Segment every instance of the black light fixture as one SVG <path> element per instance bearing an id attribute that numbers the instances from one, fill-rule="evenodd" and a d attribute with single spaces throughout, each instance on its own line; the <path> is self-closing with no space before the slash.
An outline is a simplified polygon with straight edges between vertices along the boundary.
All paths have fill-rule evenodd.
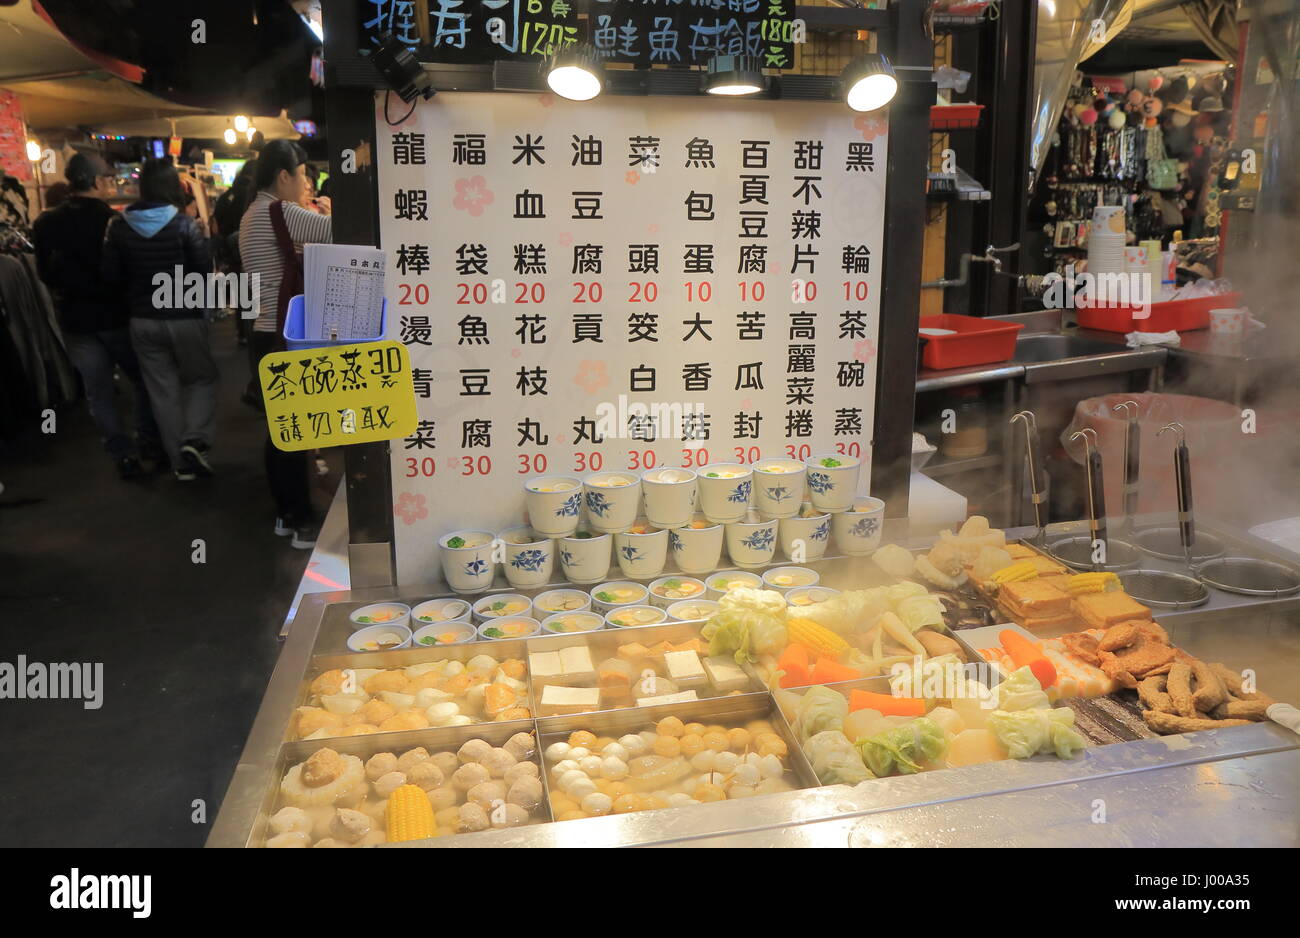
<path id="1" fill-rule="evenodd" d="M 879 53 L 866 53 L 853 61 L 841 72 L 841 80 L 845 101 L 852 110 L 860 112 L 875 111 L 887 105 L 897 94 L 898 82 L 893 68 L 886 57 Z"/>
<path id="2" fill-rule="evenodd" d="M 586 44 L 574 44 L 559 50 L 546 65 L 546 81 L 552 92 L 564 98 L 576 101 L 588 101 L 599 95 L 604 87 L 604 66 L 594 47 Z"/>
<path id="3" fill-rule="evenodd" d="M 766 86 L 766 80 L 762 72 L 761 63 L 758 57 L 749 55 L 715 55 L 708 62 L 705 73 L 703 87 L 707 93 L 719 95 L 736 96 L 750 95 L 763 91 Z"/>
<path id="4" fill-rule="evenodd" d="M 390 89 L 398 94 L 404 103 L 411 103 L 420 95 L 426 100 L 437 94 L 431 78 L 413 51 L 393 37 L 391 33 L 383 33 L 379 45 L 371 52 L 370 59 Z"/>

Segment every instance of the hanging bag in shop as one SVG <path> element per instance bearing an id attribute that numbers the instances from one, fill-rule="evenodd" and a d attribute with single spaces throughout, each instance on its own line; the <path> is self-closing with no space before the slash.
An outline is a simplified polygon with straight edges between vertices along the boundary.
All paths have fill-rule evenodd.
<path id="1" fill-rule="evenodd" d="M 1159 126 L 1147 129 L 1147 183 L 1151 189 L 1166 191 L 1176 189 L 1178 185 L 1178 161 L 1168 157 L 1163 140 L 1163 135 Z"/>
<path id="2" fill-rule="evenodd" d="M 295 296 L 304 293 L 304 277 L 302 253 L 300 248 L 296 248 L 288 231 L 283 208 L 284 202 L 278 200 L 271 203 L 268 210 L 277 245 L 281 256 L 282 272 L 276 303 L 276 328 L 277 346 L 282 349 L 285 347 L 283 333 L 289 302 Z"/>

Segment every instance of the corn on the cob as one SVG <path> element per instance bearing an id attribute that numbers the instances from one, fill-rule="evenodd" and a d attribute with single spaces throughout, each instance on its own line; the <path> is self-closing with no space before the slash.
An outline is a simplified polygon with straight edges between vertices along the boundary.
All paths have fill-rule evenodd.
<path id="1" fill-rule="evenodd" d="M 404 784 L 395 789 L 389 797 L 387 812 L 387 841 L 393 843 L 423 839 L 435 836 L 435 823 L 431 804 L 424 790 L 413 784 Z"/>
<path id="2" fill-rule="evenodd" d="M 1118 577 L 1114 572 L 1090 572 L 1070 576 L 1065 586 L 1071 595 L 1081 595 L 1089 593 L 1096 593 L 1117 590 L 1120 585 Z"/>
<path id="3" fill-rule="evenodd" d="M 847 642 L 831 630 L 809 619 L 795 617 L 787 620 L 787 633 L 790 642 L 804 645 L 815 655 L 837 658 L 850 648 Z"/>
<path id="4" fill-rule="evenodd" d="M 995 572 L 992 577 L 992 581 L 998 584 L 1004 584 L 1010 582 L 1019 582 L 1035 578 L 1039 575 L 1037 569 L 1032 562 L 1026 560 L 1018 562 Z"/>

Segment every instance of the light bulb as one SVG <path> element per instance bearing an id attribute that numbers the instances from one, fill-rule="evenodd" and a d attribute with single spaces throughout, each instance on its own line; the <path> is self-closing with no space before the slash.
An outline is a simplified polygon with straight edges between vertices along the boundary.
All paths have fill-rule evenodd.
<path id="1" fill-rule="evenodd" d="M 223 135 L 223 140 L 228 145 L 233 145 L 236 141 L 236 134 L 233 128 L 225 128 Z"/>
<path id="2" fill-rule="evenodd" d="M 29 161 L 36 162 L 40 160 L 41 156 L 41 148 L 39 144 L 36 140 L 30 139 L 26 141 L 26 154 Z"/>
<path id="3" fill-rule="evenodd" d="M 234 119 L 234 127 L 237 132 L 242 133 L 248 129 L 250 122 L 248 117 L 244 115 L 237 115 Z"/>

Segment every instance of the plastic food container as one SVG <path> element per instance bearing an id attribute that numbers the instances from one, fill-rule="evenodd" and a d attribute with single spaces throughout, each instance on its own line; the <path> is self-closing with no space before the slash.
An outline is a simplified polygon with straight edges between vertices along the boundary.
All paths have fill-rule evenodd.
<path id="1" fill-rule="evenodd" d="M 542 621 L 542 629 L 548 633 L 565 634 L 597 630 L 603 628 L 605 623 L 602 616 L 588 611 L 581 612 L 569 612 L 556 614 L 548 617 Z"/>
<path id="2" fill-rule="evenodd" d="M 667 614 L 665 610 L 656 606 L 646 605 L 634 605 L 615 609 L 606 615 L 605 620 L 612 628 L 630 628 L 661 624 L 666 620 Z"/>
<path id="3" fill-rule="evenodd" d="M 1124 306 L 1079 306 L 1076 310 L 1079 327 L 1119 333 L 1185 331 L 1209 328 L 1210 322 L 1210 310 L 1238 306 L 1242 298 L 1240 291 L 1218 295 L 1151 303 L 1149 318 L 1134 320 L 1133 315 L 1140 307 Z"/>
<path id="4" fill-rule="evenodd" d="M 478 636 L 485 641 L 526 638 L 539 632 L 542 624 L 536 619 L 528 616 L 513 615 L 501 617 L 483 622 L 478 628 Z"/>
<path id="5" fill-rule="evenodd" d="M 462 621 L 453 621 L 425 625 L 416 629 L 411 638 L 410 647 L 435 647 L 472 642 L 477 638 L 477 631 L 472 624 Z"/>
<path id="6" fill-rule="evenodd" d="M 1025 325 L 954 314 L 942 314 L 920 317 L 919 328 L 952 330 L 954 334 L 927 335 L 927 341 L 922 358 L 923 366 L 928 369 L 943 370 L 1007 361 L 1014 356 L 1017 333 L 1023 329 Z"/>

